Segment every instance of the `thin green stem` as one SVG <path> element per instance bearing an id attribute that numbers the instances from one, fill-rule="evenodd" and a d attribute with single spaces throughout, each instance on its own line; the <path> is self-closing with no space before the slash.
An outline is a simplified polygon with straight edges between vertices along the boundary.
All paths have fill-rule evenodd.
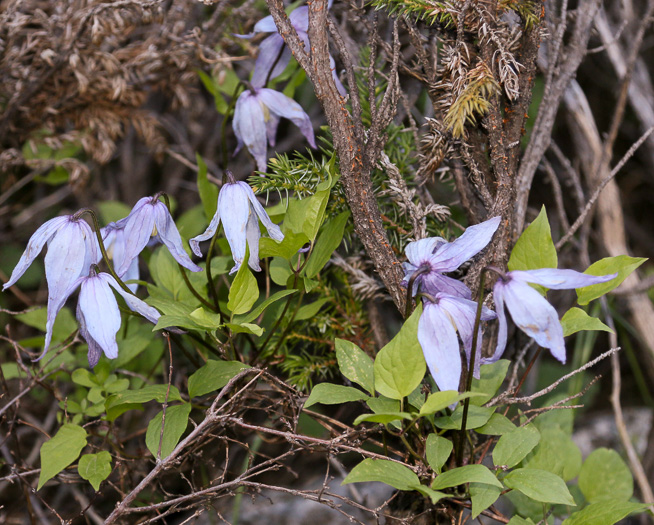
<path id="1" fill-rule="evenodd" d="M 194 288 L 187 275 L 185 269 L 182 265 L 178 263 L 179 270 L 187 287 L 194 297 L 199 300 L 201 304 L 205 306 L 213 311 L 217 311 L 215 305 L 209 302 L 200 295 L 198 291 Z"/>
<path id="2" fill-rule="evenodd" d="M 216 313 L 217 311 L 220 315 L 223 319 L 223 315 L 220 309 L 217 290 L 216 290 L 212 274 L 211 267 L 211 260 L 213 256 L 214 248 L 217 240 L 220 227 L 218 227 L 211 241 L 207 255 L 206 262 L 206 273 L 209 289 L 210 294 L 213 300 Z"/>

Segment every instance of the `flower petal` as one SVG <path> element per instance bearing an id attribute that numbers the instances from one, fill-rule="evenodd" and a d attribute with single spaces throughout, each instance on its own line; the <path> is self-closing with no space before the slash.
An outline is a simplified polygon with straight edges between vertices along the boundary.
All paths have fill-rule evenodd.
<path id="1" fill-rule="evenodd" d="M 534 283 L 552 289 L 574 289 L 606 282 L 611 280 L 617 277 L 618 273 L 602 276 L 595 276 L 589 275 L 568 269 L 556 269 L 545 268 L 536 270 L 518 271 L 507 272 L 512 279 L 530 283 Z"/>
<path id="2" fill-rule="evenodd" d="M 252 191 L 246 183 L 227 183 L 222 186 L 218 200 L 218 208 L 223 219 L 223 223 L 224 231 L 232 252 L 232 256 L 236 264 L 230 272 L 230 274 L 236 272 L 240 266 L 245 256 L 246 248 L 246 227 L 250 212 L 249 195 Z M 246 185 L 249 191 L 246 191 L 242 184 Z"/>
<path id="3" fill-rule="evenodd" d="M 155 308 L 149 305 L 137 297 L 124 291 L 112 276 L 106 273 L 100 273 L 97 277 L 112 287 L 124 298 L 127 305 L 131 310 L 141 315 L 154 324 L 156 324 L 161 315 Z"/>
<path id="4" fill-rule="evenodd" d="M 162 242 L 168 249 L 173 257 L 179 264 L 193 272 L 201 272 L 202 268 L 193 263 L 183 247 L 181 237 L 177 228 L 166 206 L 163 202 L 158 201 L 154 206 L 155 225 L 157 229 L 158 235 Z"/>
<path id="5" fill-rule="evenodd" d="M 335 61 L 330 54 L 330 67 L 332 72 L 332 76 L 339 94 L 344 97 L 348 94 L 344 87 L 339 78 L 337 73 Z"/>
<path id="6" fill-rule="evenodd" d="M 410 242 L 405 248 L 405 253 L 409 262 L 413 265 L 417 267 L 424 263 L 428 262 L 436 249 L 442 245 L 447 244 L 446 240 L 440 237 L 432 237 Z"/>
<path id="7" fill-rule="evenodd" d="M 78 307 L 84 317 L 87 332 L 102 350 L 108 358 L 113 359 L 118 356 L 118 348 L 115 337 L 121 325 L 121 319 L 118 305 L 111 289 L 106 280 L 97 276 L 87 278 L 83 281 L 80 290 Z"/>
<path id="8" fill-rule="evenodd" d="M 203 234 L 197 236 L 189 240 L 189 244 L 194 254 L 199 257 L 202 257 L 202 253 L 199 247 L 199 243 L 206 240 L 211 239 L 215 234 L 218 228 L 220 221 L 220 209 L 221 208 L 217 207 L 216 211 L 208 227 Z"/>
<path id="9" fill-rule="evenodd" d="M 259 171 L 266 171 L 267 163 L 267 157 L 266 130 L 264 112 L 259 101 L 258 96 L 254 95 L 249 91 L 245 91 L 239 97 L 236 103 L 234 112 L 233 125 L 234 132 L 237 138 L 240 142 L 244 143 L 255 160 Z"/>
<path id="10" fill-rule="evenodd" d="M 10 279 L 3 286 L 3 291 L 17 282 L 17 281 L 25 272 L 34 260 L 42 250 L 45 245 L 57 232 L 62 226 L 70 220 L 70 216 L 60 216 L 52 219 L 46 222 L 38 228 L 29 240 L 26 248 L 20 259 L 12 272 Z"/>
<path id="11" fill-rule="evenodd" d="M 493 298 L 495 303 L 498 322 L 498 333 L 496 350 L 488 362 L 494 362 L 500 359 L 502 356 L 506 347 L 508 335 L 508 329 L 506 315 L 504 305 L 504 296 L 506 285 L 503 281 L 498 280 L 495 285 L 493 291 Z"/>
<path id="12" fill-rule="evenodd" d="M 416 278 L 416 283 L 419 283 L 420 291 L 431 294 L 442 293 L 459 297 L 466 299 L 471 299 L 471 290 L 462 282 L 434 271 L 432 271 Z"/>
<path id="13" fill-rule="evenodd" d="M 274 33 L 263 40 L 259 46 L 259 51 L 251 80 L 251 85 L 256 88 L 264 88 L 269 75 L 271 79 L 276 77 L 283 71 L 290 61 L 291 56 L 290 51 L 285 45 L 283 38 L 279 34 Z M 275 76 L 275 71 L 278 70 L 280 65 L 282 66 L 280 71 Z"/>
<path id="14" fill-rule="evenodd" d="M 137 257 L 146 246 L 152 237 L 155 223 L 154 207 L 151 203 L 153 197 L 142 197 L 135 205 L 126 219 L 124 228 L 125 244 L 123 259 L 121 263 L 116 269 L 117 275 L 123 275 L 129 267 L 133 259 Z"/>
<path id="15" fill-rule="evenodd" d="M 309 11 L 308 6 L 304 5 L 295 9 L 290 13 L 289 18 L 292 25 L 296 30 L 298 32 L 307 32 L 309 24 Z"/>
<path id="16" fill-rule="evenodd" d="M 451 390 L 458 391 L 461 375 L 461 360 L 459 352 L 459 342 L 452 322 L 439 305 L 434 303 L 426 302 L 418 326 L 418 338 L 429 369 L 440 391 Z"/>
<path id="17" fill-rule="evenodd" d="M 251 206 L 254 212 L 266 229 L 271 238 L 278 242 L 283 241 L 284 235 L 278 225 L 274 224 L 248 184 L 242 181 L 241 181 L 236 184 L 240 184 L 246 192 Z"/>
<path id="18" fill-rule="evenodd" d="M 78 300 L 76 315 L 80 328 L 80 332 L 85 341 L 87 342 L 88 350 L 87 356 L 90 368 L 94 368 L 97 364 L 102 354 L 102 349 L 98 343 L 91 336 L 88 331 L 84 315 L 80 308 Z"/>
<path id="19" fill-rule="evenodd" d="M 249 259 L 248 263 L 251 268 L 256 271 L 261 271 L 259 264 L 259 259 L 258 255 L 259 251 L 259 245 L 260 233 L 258 220 L 256 215 L 252 210 L 247 221 L 246 232 L 246 237 L 249 250 Z"/>
<path id="20" fill-rule="evenodd" d="M 277 28 L 275 23 L 272 17 L 272 15 L 268 15 L 257 22 L 252 31 L 256 33 L 261 32 L 277 32 Z"/>
<path id="21" fill-rule="evenodd" d="M 33 361 L 37 361 L 43 358 L 47 352 L 52 339 L 54 325 L 57 315 L 69 297 L 81 283 L 84 280 L 88 278 L 84 276 L 76 279 L 61 297 L 54 298 L 49 295 L 48 300 L 46 326 L 46 332 L 43 353 Z"/>
<path id="22" fill-rule="evenodd" d="M 501 217 L 498 216 L 468 228 L 461 236 L 454 241 L 438 248 L 431 259 L 432 269 L 444 272 L 448 272 L 456 270 L 462 264 L 471 258 L 485 248 L 492 238 L 500 223 Z"/>
<path id="23" fill-rule="evenodd" d="M 265 88 L 261 88 L 258 93 L 259 98 L 268 108 L 272 113 L 290 120 L 297 125 L 312 147 L 316 149 L 314 134 L 312 124 L 309 117 L 298 103 L 281 93 L 271 89 Z"/>

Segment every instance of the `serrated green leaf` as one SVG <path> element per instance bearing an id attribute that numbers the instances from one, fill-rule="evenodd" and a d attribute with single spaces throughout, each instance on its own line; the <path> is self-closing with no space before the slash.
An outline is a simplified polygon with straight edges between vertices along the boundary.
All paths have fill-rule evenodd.
<path id="1" fill-rule="evenodd" d="M 499 440 L 495 447 L 492 455 L 494 464 L 498 466 L 512 467 L 516 465 L 526 457 L 539 443 L 541 436 L 538 430 L 535 426 L 530 424 L 503 435 Z"/>
<path id="2" fill-rule="evenodd" d="M 528 270 L 544 268 L 557 268 L 558 260 L 556 249 L 552 240 L 551 231 L 544 205 L 538 216 L 523 232 L 513 248 L 508 264 L 509 271 L 518 270 Z"/>
<path id="3" fill-rule="evenodd" d="M 250 368 L 250 366 L 238 361 L 225 361 L 209 360 L 206 364 L 199 369 L 190 376 L 188 382 L 189 397 L 191 398 L 204 395 L 222 388 L 235 376 L 244 369 Z"/>
<path id="4" fill-rule="evenodd" d="M 576 506 L 576 505 L 563 479 L 545 470 L 525 468 L 522 468 L 511 471 L 504 479 L 504 484 L 508 487 L 519 491 L 529 498 L 540 502 Z"/>
<path id="5" fill-rule="evenodd" d="M 419 318 L 422 312 L 420 304 L 406 321 L 399 332 L 377 355 L 374 364 L 374 382 L 376 390 L 385 396 L 394 399 L 401 399 L 411 393 L 423 379 L 426 369 L 426 365 L 423 353 L 417 337 L 417 330 Z"/>
<path id="6" fill-rule="evenodd" d="M 166 410 L 166 414 L 162 437 L 161 432 L 163 416 L 163 409 L 149 422 L 146 434 L 146 446 L 155 458 L 159 459 L 163 459 L 170 455 L 177 445 L 188 425 L 190 411 L 192 407 L 190 403 L 185 403 L 180 405 L 168 406 Z M 158 456 L 159 448 L 161 442 L 161 457 Z"/>
<path id="7" fill-rule="evenodd" d="M 78 458 L 81 451 L 86 446 L 87 434 L 85 430 L 80 426 L 73 424 L 65 424 L 58 431 L 55 436 L 43 444 L 40 451 L 41 467 L 37 489 L 38 490 L 48 481 L 74 462 Z"/>
<path id="8" fill-rule="evenodd" d="M 453 449 L 453 445 L 452 441 L 434 433 L 431 433 L 427 438 L 425 448 L 425 454 L 428 464 L 435 472 L 440 473 L 443 466 L 449 458 Z"/>
<path id="9" fill-rule="evenodd" d="M 370 397 L 356 388 L 328 383 L 320 383 L 313 388 L 309 397 L 305 403 L 304 407 L 307 408 L 317 403 L 326 404 L 338 404 L 368 399 Z"/>
<path id="10" fill-rule="evenodd" d="M 577 307 L 573 307 L 566 312 L 561 320 L 561 324 L 563 329 L 564 337 L 566 337 L 580 331 L 588 330 L 595 331 L 603 331 L 613 333 L 611 329 L 599 319 L 588 315 L 585 311 Z"/>
<path id="11" fill-rule="evenodd" d="M 305 273 L 307 277 L 312 278 L 318 274 L 329 260 L 334 252 L 341 243 L 347 221 L 350 215 L 349 210 L 340 214 L 326 223 L 324 228 L 318 239 L 305 269 Z"/>
<path id="12" fill-rule="evenodd" d="M 371 394 L 374 394 L 374 373 L 373 362 L 370 356 L 369 356 L 355 344 L 346 340 L 335 338 L 335 351 L 339 368 L 344 377 L 353 382 L 359 385 Z"/>
<path id="13" fill-rule="evenodd" d="M 476 519 L 482 512 L 495 503 L 495 502 L 499 497 L 501 493 L 501 489 L 492 485 L 475 483 L 471 483 L 469 487 L 471 498 L 472 507 L 471 511 L 472 519 Z"/>
<path id="14" fill-rule="evenodd" d="M 616 451 L 605 448 L 598 448 L 591 453 L 581 467 L 578 484 L 587 501 L 591 503 L 607 500 L 629 500 L 633 494 L 633 478 L 629 468 Z"/>
<path id="15" fill-rule="evenodd" d="M 386 460 L 376 460 L 367 458 L 353 468 L 341 484 L 343 485 L 351 483 L 376 481 L 385 483 L 399 490 L 414 490 L 414 487 L 421 485 L 418 477 L 412 470 L 407 467 L 395 462 Z"/>
<path id="16" fill-rule="evenodd" d="M 562 525 L 612 525 L 620 521 L 630 515 L 636 512 L 643 512 L 649 505 L 640 503 L 621 500 L 617 500 L 608 500 L 590 504 L 583 509 L 572 514 L 569 518 L 564 521 Z"/>
<path id="17" fill-rule="evenodd" d="M 78 466 L 78 472 L 81 477 L 91 483 L 95 491 L 98 491 L 101 483 L 103 481 L 110 475 L 112 470 L 111 465 L 111 455 L 106 451 L 102 451 L 95 454 L 86 454 L 81 457 Z"/>
<path id="18" fill-rule="evenodd" d="M 488 468 L 483 465 L 477 464 L 472 465 L 467 465 L 449 470 L 437 476 L 431 486 L 435 490 L 458 486 L 467 483 L 479 483 L 496 486 L 502 489 L 502 484 Z"/>
<path id="19" fill-rule="evenodd" d="M 252 274 L 246 262 L 248 258 L 248 254 L 246 249 L 246 254 L 244 259 L 229 290 L 228 301 L 227 308 L 235 315 L 243 314 L 249 311 L 255 303 L 259 297 L 259 290 L 256 279 Z"/>
<path id="20" fill-rule="evenodd" d="M 466 426 L 467 429 L 476 429 L 486 424 L 497 407 L 489 407 L 489 408 L 470 405 L 469 408 Z M 446 416 L 435 418 L 434 423 L 437 428 L 454 430 L 461 429 L 462 422 L 463 406 L 459 405 L 451 416 Z"/>
<path id="21" fill-rule="evenodd" d="M 621 255 L 616 257 L 608 257 L 600 260 L 590 266 L 584 273 L 590 275 L 599 276 L 612 274 L 617 272 L 618 276 L 610 281 L 577 289 L 578 304 L 585 305 L 591 301 L 600 297 L 617 287 L 634 271 L 648 259 L 644 258 L 636 258 L 625 255 Z"/>

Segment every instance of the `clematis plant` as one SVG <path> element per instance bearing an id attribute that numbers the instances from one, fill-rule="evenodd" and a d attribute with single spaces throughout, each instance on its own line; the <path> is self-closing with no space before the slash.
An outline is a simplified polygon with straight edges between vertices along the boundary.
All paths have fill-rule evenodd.
<path id="1" fill-rule="evenodd" d="M 441 293 L 434 296 L 424 297 L 424 305 L 418 326 L 418 339 L 431 374 L 440 390 L 458 390 L 462 371 L 459 341 L 457 337 L 457 331 L 462 341 L 467 358 L 469 364 L 472 346 L 477 304 L 470 300 Z M 484 307 L 481 314 L 481 321 L 489 321 L 496 317 L 494 312 Z M 475 363 L 475 377 L 479 377 L 479 359 Z M 478 355 L 481 346 L 481 336 L 477 338 Z"/>
<path id="2" fill-rule="evenodd" d="M 413 277 L 412 290 L 414 295 L 420 291 L 434 295 L 440 292 L 459 297 L 470 299 L 472 293 L 464 283 L 442 274 L 457 269 L 465 262 L 485 248 L 492 238 L 499 225 L 501 217 L 495 217 L 476 225 L 471 226 L 458 238 L 452 242 L 448 242 L 438 236 L 408 243 L 405 252 L 409 261 L 403 264 L 405 271 L 405 277 L 402 284 L 407 288 Z"/>
<path id="3" fill-rule="evenodd" d="M 617 277 L 617 273 L 603 276 L 592 276 L 568 269 L 558 269 L 544 268 L 535 270 L 510 271 L 505 274 L 500 272 L 500 277 L 494 285 L 493 292 L 499 324 L 498 339 L 496 350 L 492 360 L 495 361 L 501 358 L 507 344 L 507 322 L 504 310 L 505 305 L 517 326 L 544 348 L 548 348 L 556 359 L 565 365 L 566 355 L 562 327 L 555 309 L 538 291 L 531 287 L 530 283 L 553 289 L 574 289 L 607 282 Z"/>
<path id="4" fill-rule="evenodd" d="M 183 248 L 181 237 L 166 205 L 155 196 L 153 197 L 144 197 L 137 202 L 127 217 L 120 221 L 123 229 L 124 243 L 122 258 L 120 264 L 116 264 L 116 273 L 120 276 L 126 274 L 133 262 L 150 241 L 152 237 L 157 236 L 168 249 L 173 257 L 179 264 L 193 272 L 203 271 L 200 267 L 193 263 Z"/>
<path id="5" fill-rule="evenodd" d="M 198 244 L 213 237 L 222 221 L 226 237 L 231 249 L 235 265 L 229 273 L 233 274 L 239 269 L 245 256 L 246 244 L 249 248 L 249 267 L 256 271 L 261 271 L 258 260 L 260 232 L 258 221 L 260 220 L 266 228 L 271 238 L 279 242 L 284 239 L 284 235 L 278 226 L 272 222 L 262 205 L 258 201 L 251 188 L 245 181 L 235 181 L 231 171 L 225 170 L 228 181 L 222 186 L 219 194 L 216 212 L 208 227 L 204 233 L 191 239 L 189 243 L 193 252 L 198 256 L 202 255 Z"/>
<path id="6" fill-rule="evenodd" d="M 312 147 L 316 148 L 315 140 L 311 120 L 298 103 L 281 93 L 271 89 L 254 87 L 250 90 L 244 91 L 239 97 L 236 103 L 234 112 L 233 127 L 238 143 L 235 154 L 245 145 L 256 161 L 258 170 L 265 173 L 267 166 L 267 143 L 274 147 L 279 120 L 283 117 L 288 119 L 297 125 Z"/>
<path id="7" fill-rule="evenodd" d="M 126 243 L 125 230 L 125 226 L 126 218 L 116 222 L 111 222 L 101 230 L 102 237 L 108 256 L 112 259 L 114 267 L 122 269 L 125 256 L 125 247 Z M 117 274 L 123 281 L 138 280 L 140 275 L 138 262 L 138 258 L 134 258 L 125 271 L 121 274 Z M 138 287 L 138 284 L 127 284 L 128 288 L 135 293 Z"/>

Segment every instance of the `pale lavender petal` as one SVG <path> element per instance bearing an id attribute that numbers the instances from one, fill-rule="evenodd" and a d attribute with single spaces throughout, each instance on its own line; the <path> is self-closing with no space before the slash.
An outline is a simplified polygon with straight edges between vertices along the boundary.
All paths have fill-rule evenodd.
<path id="1" fill-rule="evenodd" d="M 260 233 L 258 220 L 255 213 L 251 212 L 247 222 L 246 233 L 247 244 L 249 248 L 249 259 L 248 263 L 249 267 L 256 271 L 261 271 L 259 263 L 259 245 Z"/>
<path id="2" fill-rule="evenodd" d="M 463 282 L 433 271 L 415 278 L 414 288 L 419 283 L 420 291 L 431 294 L 442 293 L 466 299 L 471 299 L 471 291 Z"/>
<path id="3" fill-rule="evenodd" d="M 289 17 L 291 23 L 297 32 L 308 32 L 309 13 L 308 6 L 304 5 L 299 7 L 292 11 Z"/>
<path id="4" fill-rule="evenodd" d="M 87 343 L 88 349 L 87 356 L 90 368 L 94 368 L 97 364 L 102 354 L 102 349 L 89 333 L 86 324 L 83 312 L 80 310 L 79 301 L 76 310 L 76 315 L 80 329 L 80 333 Z"/>
<path id="5" fill-rule="evenodd" d="M 283 64 L 282 71 L 290 61 L 290 53 L 284 53 L 286 47 L 283 38 L 276 33 L 269 36 L 261 42 L 251 81 L 252 86 L 256 88 L 264 88 L 270 72 L 270 78 L 275 78 L 274 72 L 270 70 L 277 69 L 278 64 L 284 59 L 286 64 Z"/>
<path id="6" fill-rule="evenodd" d="M 271 112 L 281 117 L 287 118 L 297 125 L 312 147 L 316 148 L 313 130 L 311 121 L 309 117 L 298 103 L 281 93 L 271 89 L 263 88 L 258 91 L 258 97 L 268 108 Z"/>
<path id="7" fill-rule="evenodd" d="M 441 391 L 450 390 L 458 391 L 461 375 L 461 360 L 459 352 L 459 342 L 453 325 L 449 318 L 437 304 L 431 303 L 426 303 L 418 324 L 418 339 L 431 374 L 438 387 Z"/>
<path id="8" fill-rule="evenodd" d="M 80 231 L 83 236 L 85 245 L 85 255 L 84 268 L 86 269 L 90 268 L 91 264 L 98 264 L 102 260 L 102 256 L 96 233 L 94 231 L 89 224 L 82 220 L 79 220 Z"/>
<path id="9" fill-rule="evenodd" d="M 120 276 L 123 281 L 125 282 L 127 287 L 135 294 L 138 289 L 138 283 L 134 283 L 128 284 L 128 281 L 139 280 L 140 276 L 139 263 L 138 258 L 134 258 L 128 269 L 123 276 Z"/>
<path id="10" fill-rule="evenodd" d="M 154 324 L 156 324 L 159 319 L 161 314 L 154 308 L 135 296 L 124 291 L 112 276 L 106 273 L 101 273 L 97 275 L 99 278 L 112 287 L 123 297 L 128 307 L 133 311 L 140 314 Z"/>
<path id="11" fill-rule="evenodd" d="M 159 201 L 155 205 L 155 223 L 158 235 L 163 244 L 167 247 L 173 257 L 179 264 L 193 272 L 201 272 L 202 268 L 193 263 L 183 247 L 181 237 L 177 228 L 165 204 Z"/>
<path id="12" fill-rule="evenodd" d="M 133 259 L 137 257 L 146 246 L 154 233 L 155 220 L 154 207 L 151 203 L 153 197 L 144 197 L 138 201 L 126 219 L 124 228 L 125 244 L 123 259 L 121 263 L 116 269 L 117 275 L 123 275 L 129 267 Z"/>
<path id="13" fill-rule="evenodd" d="M 347 95 L 347 91 L 345 89 L 338 76 L 336 69 L 335 61 L 330 54 L 330 66 L 332 73 L 333 79 L 340 95 L 344 97 Z"/>
<path id="14" fill-rule="evenodd" d="M 493 291 L 493 298 L 495 303 L 498 322 L 497 346 L 493 356 L 490 358 L 489 362 L 495 362 L 501 358 L 506 348 L 508 333 L 508 329 L 506 315 L 504 307 L 504 295 L 506 284 L 500 280 L 498 280 L 495 285 Z"/>
<path id="15" fill-rule="evenodd" d="M 405 248 L 405 253 L 409 262 L 417 267 L 424 263 L 428 262 L 436 249 L 442 245 L 447 244 L 444 238 L 437 237 L 432 237 L 410 242 Z"/>
<path id="16" fill-rule="evenodd" d="M 115 337 L 121 325 L 120 312 L 115 298 L 108 283 L 102 278 L 96 276 L 85 279 L 82 283 L 80 291 L 78 307 L 84 317 L 86 331 L 102 350 L 108 358 L 113 359 L 118 356 L 118 347 Z"/>
<path id="17" fill-rule="evenodd" d="M 241 94 L 236 102 L 233 121 L 233 127 L 235 135 L 240 142 L 245 144 L 249 151 L 256 161 L 259 171 L 266 171 L 267 163 L 267 155 L 266 130 L 264 112 L 259 101 L 258 96 L 253 95 L 250 91 L 246 91 Z"/>
<path id="18" fill-rule="evenodd" d="M 450 272 L 456 270 L 462 264 L 471 258 L 485 248 L 492 238 L 500 223 L 502 217 L 495 217 L 477 225 L 471 226 L 456 240 L 437 249 L 431 260 L 433 270 L 444 272 Z"/>
<path id="19" fill-rule="evenodd" d="M 271 15 L 270 15 L 263 18 L 256 23 L 253 29 L 254 33 L 261 32 L 277 32 L 277 28 L 275 23 Z"/>
<path id="20" fill-rule="evenodd" d="M 552 289 L 574 289 L 602 283 L 609 281 L 617 277 L 618 273 L 602 276 L 594 276 L 567 269 L 556 269 L 545 268 L 534 270 L 508 272 L 508 276 L 515 280 L 522 282 L 534 283 Z"/>
<path id="21" fill-rule="evenodd" d="M 269 116 L 266 122 L 266 132 L 269 145 L 273 148 L 276 144 L 276 136 L 280 120 L 280 118 L 274 114 L 269 112 Z"/>
<path id="22" fill-rule="evenodd" d="M 51 219 L 38 228 L 29 240 L 26 248 L 20 259 L 12 272 L 10 279 L 3 286 L 3 291 L 17 282 L 17 281 L 25 272 L 34 260 L 42 250 L 45 245 L 60 228 L 70 220 L 70 216 L 62 216 Z"/>
<path id="23" fill-rule="evenodd" d="M 223 219 L 223 223 L 224 231 L 232 252 L 232 256 L 236 264 L 230 272 L 230 274 L 236 272 L 240 266 L 245 256 L 246 248 L 246 228 L 250 212 L 249 195 L 252 191 L 248 186 L 249 192 L 242 187 L 240 183 L 228 183 L 223 185 L 219 194 L 218 203 L 218 208 Z"/>
<path id="24" fill-rule="evenodd" d="M 201 257 L 202 253 L 199 247 L 199 243 L 206 240 L 211 239 L 215 234 L 218 228 L 220 221 L 220 209 L 221 208 L 217 207 L 216 211 L 208 227 L 203 234 L 197 236 L 189 240 L 189 244 L 193 252 L 196 256 Z"/>
<path id="25" fill-rule="evenodd" d="M 45 355 L 51 343 L 54 325 L 57 315 L 69 297 L 76 289 L 87 276 L 76 278 L 73 282 L 62 296 L 56 298 L 48 297 L 47 315 L 46 324 L 46 332 L 43 352 L 35 361 L 42 359 Z"/>
<path id="26" fill-rule="evenodd" d="M 504 288 L 504 300 L 515 324 L 524 332 L 535 340 L 537 344 L 545 348 L 549 348 L 555 358 L 565 364 L 566 354 L 562 327 L 556 311 L 541 294 L 527 284 L 512 279 Z"/>
<path id="27" fill-rule="evenodd" d="M 254 193 L 248 184 L 242 181 L 237 183 L 243 188 L 243 190 L 247 195 L 251 206 L 254 212 L 266 229 L 271 238 L 278 242 L 283 241 L 284 235 L 279 227 L 271 221 L 267 213 L 254 194 Z"/>

